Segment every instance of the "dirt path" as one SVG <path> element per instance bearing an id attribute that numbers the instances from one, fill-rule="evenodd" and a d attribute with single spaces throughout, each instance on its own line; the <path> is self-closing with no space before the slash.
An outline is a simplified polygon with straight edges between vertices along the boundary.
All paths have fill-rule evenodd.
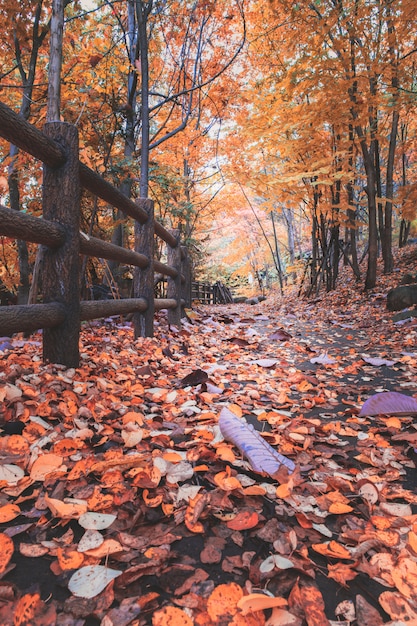
<path id="1" fill-rule="evenodd" d="M 394 324 L 381 307 L 373 302 L 354 319 L 353 311 L 335 312 L 328 306 L 285 303 L 279 309 L 270 305 L 207 307 L 194 311 L 180 333 L 172 331 L 161 319 L 156 338 L 131 341 L 131 330 L 125 326 L 86 327 L 83 333 L 83 366 L 75 372 L 40 364 L 36 342 L 22 346 L 9 354 L 3 380 L 22 396 L 3 405 L 6 424 L 1 447 L 2 463 L 14 462 L 24 468 L 26 484 L 3 487 L 1 504 L 19 506 L 20 514 L 0 524 L 0 534 L 13 538 L 14 550 L 0 586 L 0 623 L 11 624 L 20 603 L 39 591 L 39 602 L 30 623 L 36 626 L 96 626 L 106 617 L 123 625 L 154 626 L 167 607 L 180 611 L 177 623 L 185 624 L 185 614 L 195 626 L 264 626 L 270 614 L 261 610 L 251 620 L 240 613 L 234 598 L 225 609 L 218 598 L 265 590 L 284 600 L 293 626 L 305 626 L 305 614 L 315 611 L 317 624 L 339 623 L 344 600 L 356 616 L 356 626 L 377 626 L 405 616 L 417 620 L 417 601 L 401 573 L 417 580 L 415 428 L 413 418 L 357 417 L 364 400 L 385 389 L 417 394 L 416 323 Z M 294 461 L 300 471 L 282 481 L 256 473 L 231 444 L 222 440 L 217 421 L 223 406 L 246 418 L 273 448 Z M 98 558 L 94 552 L 80 555 L 78 549 L 83 532 L 76 515 L 67 517 L 47 500 L 85 502 L 89 511 L 115 514 L 116 522 L 102 532 L 104 539 L 120 542 L 117 552 Z M 91 565 L 105 565 L 123 573 L 101 593 L 89 599 L 76 597 L 68 590 L 69 580 L 77 570 L 66 564 L 70 556 Z M 65 455 L 63 467 L 30 481 L 30 455 L 20 454 L 28 440 L 39 455 Z M 34 425 L 29 415 L 38 415 L 44 421 Z"/>

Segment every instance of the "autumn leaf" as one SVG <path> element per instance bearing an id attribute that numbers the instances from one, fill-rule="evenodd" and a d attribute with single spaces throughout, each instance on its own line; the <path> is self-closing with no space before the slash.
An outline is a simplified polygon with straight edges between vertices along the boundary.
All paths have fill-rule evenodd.
<path id="1" fill-rule="evenodd" d="M 109 583 L 119 576 L 123 572 L 99 565 L 88 565 L 82 567 L 75 572 L 71 577 L 68 584 L 68 588 L 74 596 L 85 598 L 93 598 L 103 591 Z"/>
<path id="2" fill-rule="evenodd" d="M 256 527 L 259 521 L 259 515 L 254 511 L 248 511 L 240 511 L 235 517 L 226 523 L 227 527 L 233 530 L 244 530 Z"/>
<path id="3" fill-rule="evenodd" d="M 0 533 L 0 575 L 5 572 L 13 554 L 14 550 L 14 545 L 12 540 L 4 533 Z"/>
<path id="4" fill-rule="evenodd" d="M 243 596 L 243 590 L 235 583 L 218 585 L 210 595 L 207 602 L 207 611 L 211 619 L 215 622 L 219 620 L 232 619 L 237 611 L 237 605 L 239 601 Z"/>
<path id="5" fill-rule="evenodd" d="M 58 547 L 57 552 L 57 556 L 59 565 L 63 571 L 68 570 L 74 570 L 80 568 L 84 561 L 84 556 L 79 552 L 73 549 L 68 548 L 64 548 Z"/>
<path id="6" fill-rule="evenodd" d="M 417 415 L 417 401 L 413 398 L 404 394 L 393 391 L 391 392 L 382 392 L 370 397 L 363 405 L 358 416 L 373 415 Z"/>
<path id="7" fill-rule="evenodd" d="M 344 587 L 348 587 L 348 582 L 355 579 L 359 572 L 354 571 L 353 567 L 349 565 L 342 563 L 337 563 L 333 565 L 329 563 L 327 566 L 328 570 L 328 577 L 334 579 L 338 583 Z"/>
<path id="8" fill-rule="evenodd" d="M 21 513 L 20 508 L 16 505 L 10 503 L 4 505 L 0 507 L 0 523 L 5 523 L 14 519 Z"/>
<path id="9" fill-rule="evenodd" d="M 63 457 L 57 454 L 44 454 L 36 459 L 31 468 L 30 475 L 32 480 L 39 481 L 43 481 L 47 476 L 53 472 L 58 470 L 63 469 Z"/>
<path id="10" fill-rule="evenodd" d="M 193 626 L 193 622 L 191 618 L 181 609 L 176 607 L 168 606 L 155 612 L 152 617 L 152 626 Z"/>
<path id="11" fill-rule="evenodd" d="M 344 546 L 333 540 L 326 543 L 316 544 L 312 544 L 312 549 L 320 554 L 334 558 L 348 559 L 352 558 L 350 553 Z"/>

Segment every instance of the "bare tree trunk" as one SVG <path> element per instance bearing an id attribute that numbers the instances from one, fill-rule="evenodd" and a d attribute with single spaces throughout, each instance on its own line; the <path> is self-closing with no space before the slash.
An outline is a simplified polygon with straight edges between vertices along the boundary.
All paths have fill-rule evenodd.
<path id="1" fill-rule="evenodd" d="M 384 245 L 383 253 L 384 263 L 384 273 L 389 273 L 393 270 L 394 262 L 392 251 L 392 214 L 394 187 L 394 167 L 399 119 L 399 111 L 397 107 L 397 96 L 399 84 L 398 73 L 398 62 L 396 52 L 396 37 L 395 28 L 391 16 L 391 8 L 388 2 L 386 4 L 387 28 L 389 43 L 389 50 L 392 73 L 391 83 L 392 91 L 393 107 L 386 175 L 386 193 L 385 216 Z"/>
<path id="2" fill-rule="evenodd" d="M 362 139 L 361 144 L 367 179 L 368 214 L 368 262 L 365 283 L 365 290 L 375 288 L 377 271 L 378 241 L 377 214 L 376 197 L 376 186 L 374 162 L 372 150 L 368 150 L 365 139 Z"/>
<path id="3" fill-rule="evenodd" d="M 392 117 L 391 132 L 389 145 L 389 149 L 387 165 L 386 184 L 385 223 L 383 245 L 384 273 L 388 273 L 392 272 L 394 265 L 394 261 L 392 251 L 392 217 L 393 213 L 392 209 L 393 205 L 394 183 L 394 166 L 396 142 L 398 128 L 399 116 L 399 111 L 393 111 Z"/>
<path id="4" fill-rule="evenodd" d="M 31 42 L 32 46 L 28 67 L 23 66 L 21 47 L 17 30 L 14 33 L 14 43 L 16 67 L 20 74 L 23 88 L 22 100 L 19 114 L 23 119 L 27 120 L 30 115 L 33 87 L 34 83 L 39 50 L 48 31 L 48 26 L 40 31 L 40 22 L 42 14 L 42 0 L 40 0 L 37 5 L 33 15 L 32 38 Z M 17 241 L 19 264 L 20 279 L 18 289 L 18 304 L 25 304 L 28 302 L 29 292 L 29 277 L 30 271 L 28 249 L 25 241 Z M 10 145 L 10 164 L 8 172 L 8 179 L 10 203 L 10 207 L 18 212 L 21 209 L 20 202 L 18 159 L 19 150 L 16 146 Z"/>
<path id="5" fill-rule="evenodd" d="M 53 0 L 52 7 L 52 14 L 50 26 L 50 45 L 48 75 L 48 83 L 47 122 L 60 121 L 61 70 L 62 66 L 62 52 L 64 17 L 64 0 Z M 39 289 L 40 270 L 42 265 L 45 250 L 43 246 L 39 245 L 37 251 L 35 262 L 32 274 L 32 283 L 28 295 L 28 303 L 36 303 Z"/>
<path id="6" fill-rule="evenodd" d="M 18 259 L 19 267 L 19 283 L 17 291 L 17 304 L 25 304 L 28 302 L 29 290 L 29 275 L 30 271 L 28 249 L 26 241 L 21 240 L 17 240 Z M 10 207 L 16 211 L 20 211 L 19 173 L 17 163 L 19 149 L 15 146 L 11 144 L 10 149 L 10 156 L 11 158 L 8 177 L 9 197 Z"/>
<path id="7" fill-rule="evenodd" d="M 53 0 L 50 34 L 50 46 L 48 76 L 48 92 L 47 115 L 47 122 L 60 121 L 61 79 L 62 57 L 63 30 L 64 26 L 64 0 Z"/>

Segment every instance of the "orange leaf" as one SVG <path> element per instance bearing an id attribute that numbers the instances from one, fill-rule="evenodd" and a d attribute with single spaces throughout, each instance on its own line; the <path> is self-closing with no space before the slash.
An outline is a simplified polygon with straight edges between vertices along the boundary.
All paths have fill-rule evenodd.
<path id="1" fill-rule="evenodd" d="M 230 404 L 229 406 L 228 404 L 228 409 L 238 417 L 242 417 L 243 413 L 243 412 L 240 406 L 235 404 Z"/>
<path id="2" fill-rule="evenodd" d="M 36 624 L 36 616 L 40 608 L 43 605 L 39 593 L 34 594 L 26 594 L 20 598 L 15 608 L 14 620 L 13 621 L 14 626 L 25 626 L 28 624 Z"/>
<path id="3" fill-rule="evenodd" d="M 6 570 L 14 551 L 14 544 L 11 538 L 7 535 L 3 533 L 0 533 L 0 575 L 4 573 Z"/>
<path id="4" fill-rule="evenodd" d="M 58 547 L 57 552 L 57 556 L 60 568 L 64 571 L 69 570 L 78 569 L 83 564 L 84 560 L 84 555 L 76 550 L 68 548 L 64 548 Z"/>
<path id="5" fill-rule="evenodd" d="M 288 498 L 291 494 L 293 490 L 294 486 L 294 480 L 290 478 L 287 482 L 282 484 L 277 487 L 276 492 L 276 496 L 281 499 L 283 499 Z"/>
<path id="6" fill-rule="evenodd" d="M 243 487 L 242 486 L 239 480 L 231 475 L 231 470 L 229 466 L 227 466 L 226 471 L 220 472 L 214 476 L 214 481 L 217 486 L 221 489 L 225 491 L 231 491 L 235 489 L 239 489 Z"/>
<path id="7" fill-rule="evenodd" d="M 72 455 L 76 453 L 79 449 L 83 447 L 83 443 L 79 440 L 70 438 L 64 438 L 54 444 L 53 450 L 56 455 L 60 455 L 62 457 L 67 457 Z"/>
<path id="8" fill-rule="evenodd" d="M 257 525 L 259 521 L 259 515 L 254 511 L 247 511 L 240 512 L 231 520 L 226 523 L 227 527 L 233 530 L 239 530 L 237 531 L 253 528 Z"/>
<path id="9" fill-rule="evenodd" d="M 315 544 L 311 545 L 313 549 L 320 554 L 334 558 L 348 559 L 352 558 L 348 550 L 343 546 L 335 541 L 331 541 L 327 543 Z"/>
<path id="10" fill-rule="evenodd" d="M 394 428 L 400 430 L 402 425 L 400 419 L 397 417 L 391 417 L 387 419 L 386 419 L 385 423 L 387 427 L 392 428 Z"/>
<path id="11" fill-rule="evenodd" d="M 410 531 L 408 535 L 408 542 L 414 553 L 417 554 L 417 535 L 414 531 Z"/>
<path id="12" fill-rule="evenodd" d="M 9 452 L 13 452 L 14 454 L 18 454 L 27 453 L 29 449 L 29 444 L 23 436 L 19 435 L 10 435 L 6 440 L 7 448 Z"/>
<path id="13" fill-rule="evenodd" d="M 333 579 L 341 585 L 347 587 L 348 581 L 353 580 L 359 573 L 355 571 L 347 564 L 339 562 L 333 565 L 328 563 L 328 577 Z"/>
<path id="14" fill-rule="evenodd" d="M 176 452 L 170 451 L 163 453 L 162 457 L 164 460 L 173 463 L 178 463 L 182 461 L 183 459 L 181 455 Z"/>
<path id="15" fill-rule="evenodd" d="M 33 464 L 30 472 L 30 476 L 32 480 L 39 481 L 43 481 L 47 475 L 59 469 L 62 465 L 63 460 L 62 456 L 56 454 L 50 453 L 39 456 Z"/>
<path id="16" fill-rule="evenodd" d="M 288 603 L 286 599 L 279 597 L 272 597 L 259 593 L 252 593 L 243 597 L 238 601 L 237 605 L 244 615 L 249 613 L 263 610 L 275 607 L 286 607 Z"/>
<path id="17" fill-rule="evenodd" d="M 96 548 L 89 550 L 85 551 L 85 554 L 98 558 L 108 557 L 108 555 L 117 553 L 123 551 L 123 547 L 117 540 L 110 538 L 104 540 L 102 544 Z"/>
<path id="18" fill-rule="evenodd" d="M 325 609 L 324 601 L 321 593 L 318 588 L 312 585 L 300 586 L 301 600 L 302 606 L 307 620 L 308 626 L 330 626 L 330 623 L 327 618 L 324 611 Z"/>
<path id="19" fill-rule="evenodd" d="M 211 619 L 216 623 L 225 618 L 230 618 L 237 613 L 237 604 L 243 596 L 243 592 L 239 585 L 233 583 L 218 585 L 213 591 L 209 597 L 207 603 L 207 610 Z"/>
<path id="20" fill-rule="evenodd" d="M 391 520 L 386 517 L 384 517 L 377 515 L 372 515 L 370 519 L 375 528 L 382 530 L 389 529 L 391 526 Z"/>
<path id="21" fill-rule="evenodd" d="M 297 520 L 301 527 L 305 529 L 310 528 L 312 528 L 312 522 L 302 513 L 296 513 L 295 516 Z"/>
<path id="22" fill-rule="evenodd" d="M 48 507 L 51 511 L 54 516 L 60 517 L 64 519 L 78 519 L 81 515 L 87 511 L 87 502 L 84 503 L 79 501 L 68 502 L 64 502 L 60 500 L 51 498 L 45 493 L 45 501 Z"/>
<path id="23" fill-rule="evenodd" d="M 403 596 L 410 599 L 415 597 L 415 590 L 417 586 L 417 563 L 409 557 L 405 557 L 398 560 L 396 566 L 392 569 L 391 574 L 393 580 L 396 588 L 398 589 Z"/>
<path id="24" fill-rule="evenodd" d="M 182 609 L 175 607 L 167 606 L 155 612 L 152 617 L 152 626 L 193 626 L 193 621 Z"/>
<path id="25" fill-rule="evenodd" d="M 378 601 L 386 613 L 390 616 L 392 620 L 397 620 L 402 623 L 409 624 L 417 624 L 417 614 L 414 609 L 404 599 L 399 593 L 388 591 L 386 591 L 379 595 Z"/>
<path id="26" fill-rule="evenodd" d="M 260 495 L 262 496 L 266 494 L 266 489 L 260 485 L 253 485 L 243 489 L 244 494 L 247 495 Z"/>
<path id="27" fill-rule="evenodd" d="M 221 460 L 226 461 L 232 463 L 236 460 L 236 456 L 233 451 L 230 445 L 225 443 L 221 443 L 223 444 L 219 444 L 216 448 L 216 454 Z"/>
<path id="28" fill-rule="evenodd" d="M 21 514 L 20 508 L 16 505 L 9 503 L 1 507 L 0 508 L 0 523 L 5 523 L 14 519 Z"/>
<path id="29" fill-rule="evenodd" d="M 163 494 L 161 493 L 149 496 L 149 492 L 150 493 L 148 489 L 144 489 L 142 495 L 143 499 L 145 503 L 148 507 L 153 508 L 157 507 L 162 503 L 163 499 Z"/>
<path id="30" fill-rule="evenodd" d="M 188 505 L 186 509 L 184 522 L 186 526 L 191 532 L 198 533 L 204 533 L 204 526 L 198 520 L 206 505 L 209 501 L 210 497 L 208 493 L 198 493 L 194 498 L 190 498 Z"/>
<path id="31" fill-rule="evenodd" d="M 329 513 L 334 514 L 341 514 L 350 512 L 354 509 L 351 506 L 340 502 L 333 502 L 329 507 Z"/>
<path id="32" fill-rule="evenodd" d="M 144 421 L 144 417 L 143 414 L 133 411 L 128 411 L 130 412 L 125 413 L 122 418 L 122 424 L 133 423 L 131 422 L 136 423 L 139 425 L 143 425 Z"/>

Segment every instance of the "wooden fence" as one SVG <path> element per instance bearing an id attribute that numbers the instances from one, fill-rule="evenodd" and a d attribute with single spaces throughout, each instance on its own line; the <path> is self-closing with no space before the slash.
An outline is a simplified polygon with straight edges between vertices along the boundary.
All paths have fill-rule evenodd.
<path id="1" fill-rule="evenodd" d="M 191 284 L 191 296 L 192 300 L 196 300 L 204 304 L 212 304 L 229 303 L 233 302 L 233 298 L 229 288 L 219 282 L 219 281 L 213 284 L 202 282 L 193 281 Z"/>
<path id="2" fill-rule="evenodd" d="M 42 304 L 8 306 L 0 308 L 0 336 L 17 332 L 43 329 L 43 360 L 76 368 L 79 364 L 80 321 L 122 314 L 133 313 L 134 336 L 153 336 L 154 310 L 167 309 L 169 324 L 180 326 L 183 306 L 191 306 L 191 271 L 186 248 L 180 245 L 178 231 L 170 231 L 154 219 L 152 201 L 148 199 L 131 200 L 99 175 L 79 161 L 78 134 L 75 126 L 61 122 L 46 123 L 43 133 L 0 102 L 0 136 L 41 161 L 43 165 L 43 217 L 39 218 L 0 206 L 0 235 L 37 243 L 45 247 L 42 268 Z M 101 301 L 80 301 L 80 254 L 112 260 L 134 266 L 133 298 Z M 135 239 L 134 250 L 128 250 L 80 232 L 80 209 L 82 189 L 86 189 L 135 220 Z M 167 277 L 167 298 L 154 299 L 154 271 Z M 154 234 L 167 244 L 167 264 L 154 260 Z"/>

